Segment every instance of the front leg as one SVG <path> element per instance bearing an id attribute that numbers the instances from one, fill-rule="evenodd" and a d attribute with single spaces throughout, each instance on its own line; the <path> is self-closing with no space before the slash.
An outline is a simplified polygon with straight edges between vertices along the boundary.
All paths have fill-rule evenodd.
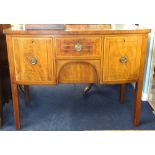
<path id="1" fill-rule="evenodd" d="M 12 83 L 11 86 L 12 91 L 12 95 L 13 109 L 15 123 L 16 130 L 17 129 L 21 128 L 20 127 L 20 119 L 19 104 L 19 98 L 18 94 L 19 96 L 18 91 L 17 84 Z"/>
<path id="2" fill-rule="evenodd" d="M 140 80 L 136 83 L 135 94 L 134 109 L 134 117 L 133 122 L 134 126 L 138 126 L 140 117 L 141 107 L 141 97 L 142 93 L 143 81 L 140 81 Z"/>

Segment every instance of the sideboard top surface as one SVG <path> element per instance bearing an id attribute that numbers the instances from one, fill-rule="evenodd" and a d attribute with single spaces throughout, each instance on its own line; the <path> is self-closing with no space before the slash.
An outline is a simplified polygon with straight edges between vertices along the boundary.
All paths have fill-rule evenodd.
<path id="1" fill-rule="evenodd" d="M 24 27 L 20 27 L 15 29 L 16 28 L 9 28 L 4 30 L 3 32 L 6 34 L 15 35 L 20 35 L 18 34 L 25 35 L 23 34 L 36 35 L 64 35 L 62 34 L 71 35 L 75 35 L 73 34 L 79 35 L 83 34 L 90 35 L 96 35 L 96 34 L 100 35 L 117 34 L 142 34 L 151 32 L 151 29 L 146 28 L 139 26 L 134 25 L 116 24 L 109 24 L 109 26 L 102 24 L 102 26 L 99 25 L 101 24 L 87 24 L 87 26 L 83 26 L 84 24 L 79 25 L 81 26 L 77 26 L 77 24 L 69 24 L 65 26 L 64 29 L 58 29 L 60 30 L 52 29 L 25 29 Z"/>

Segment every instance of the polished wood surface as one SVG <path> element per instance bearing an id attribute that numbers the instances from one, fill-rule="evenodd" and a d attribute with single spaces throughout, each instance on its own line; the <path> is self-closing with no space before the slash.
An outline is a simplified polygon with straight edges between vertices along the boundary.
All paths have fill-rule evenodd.
<path id="1" fill-rule="evenodd" d="M 135 92 L 135 100 L 134 123 L 135 126 L 139 124 L 141 99 L 142 85 L 146 55 L 147 43 L 147 37 L 150 29 L 137 28 L 127 29 L 106 28 L 104 29 L 98 28 L 94 29 L 86 27 L 88 28 L 79 30 L 75 29 L 69 30 L 24 30 L 20 29 L 18 30 L 6 29 L 5 31 L 7 39 L 8 53 L 10 69 L 13 96 L 14 115 L 16 128 L 20 128 L 19 106 L 17 86 L 18 84 L 25 85 L 23 84 L 30 85 L 35 84 L 39 85 L 46 84 L 52 85 L 60 83 L 88 83 L 111 84 L 121 84 L 120 95 L 120 101 L 124 102 L 125 83 L 136 82 L 137 86 Z"/>
<path id="2" fill-rule="evenodd" d="M 96 29 L 92 30 L 86 29 L 87 30 L 83 29 L 77 30 L 78 29 L 66 30 L 67 29 L 63 30 L 24 30 L 22 29 L 14 30 L 10 28 L 4 30 L 4 34 L 5 33 L 12 35 L 25 35 L 23 34 L 28 35 L 106 35 L 123 34 L 142 34 L 149 33 L 150 31 L 150 29 L 147 29 L 135 27 L 136 28 L 128 29 L 121 29 L 117 28 L 119 29 L 114 28 L 106 29 Z"/>
<path id="3" fill-rule="evenodd" d="M 120 103 L 123 104 L 125 100 L 125 99 L 126 85 L 125 84 L 121 84 L 120 87 Z"/>

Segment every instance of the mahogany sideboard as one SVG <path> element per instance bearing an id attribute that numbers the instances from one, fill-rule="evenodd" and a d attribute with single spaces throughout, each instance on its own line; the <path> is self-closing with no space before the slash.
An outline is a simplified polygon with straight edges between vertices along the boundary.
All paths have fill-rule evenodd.
<path id="1" fill-rule="evenodd" d="M 20 129 L 20 120 L 19 103 L 17 85 L 55 85 L 59 83 L 88 83 L 111 84 L 122 84 L 134 82 L 136 83 L 134 109 L 133 123 L 136 127 L 139 123 L 141 107 L 141 99 L 143 80 L 148 38 L 148 33 L 152 30 L 142 28 L 135 26 L 131 28 L 123 28 L 123 29 L 111 27 L 98 27 L 94 28 L 86 26 L 88 27 L 79 30 L 77 27 L 71 29 L 57 30 L 26 30 L 20 28 L 16 30 L 10 28 L 5 30 L 8 50 L 9 65 L 10 71 L 14 113 L 15 123 L 16 128 Z"/>

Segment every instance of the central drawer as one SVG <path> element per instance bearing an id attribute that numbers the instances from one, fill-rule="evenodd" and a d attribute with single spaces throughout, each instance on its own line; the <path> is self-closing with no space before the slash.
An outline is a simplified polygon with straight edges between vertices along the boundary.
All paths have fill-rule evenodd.
<path id="1" fill-rule="evenodd" d="M 86 58 L 93 57 L 97 57 L 99 58 L 101 54 L 101 37 L 99 36 L 83 36 L 79 35 L 81 36 L 73 36 L 57 37 L 55 38 L 54 43 L 56 54 L 57 57 L 88 57 Z"/>

